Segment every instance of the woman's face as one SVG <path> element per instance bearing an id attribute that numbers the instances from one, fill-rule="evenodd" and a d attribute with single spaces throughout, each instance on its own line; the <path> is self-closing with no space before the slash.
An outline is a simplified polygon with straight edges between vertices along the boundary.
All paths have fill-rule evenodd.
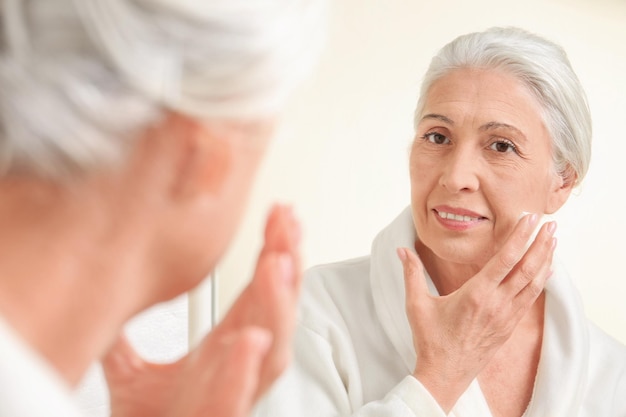
<path id="1" fill-rule="evenodd" d="M 457 263 L 482 266 L 504 242 L 523 212 L 550 213 L 558 209 L 568 197 L 570 188 L 554 170 L 551 153 L 551 141 L 542 119 L 540 105 L 523 84 L 507 73 L 496 70 L 463 69 L 451 72 L 434 83 L 428 93 L 411 152 L 410 163 L 413 217 L 420 241 L 442 259 Z"/>

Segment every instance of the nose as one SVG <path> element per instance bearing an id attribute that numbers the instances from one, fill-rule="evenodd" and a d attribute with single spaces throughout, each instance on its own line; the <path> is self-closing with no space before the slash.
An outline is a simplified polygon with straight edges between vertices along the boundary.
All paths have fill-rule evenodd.
<path id="1" fill-rule="evenodd" d="M 478 155 L 472 151 L 469 147 L 457 146 L 446 155 L 446 157 L 442 162 L 439 184 L 449 192 L 453 194 L 461 192 L 472 192 L 478 190 L 480 182 L 479 180 L 478 171 L 481 163 Z"/>

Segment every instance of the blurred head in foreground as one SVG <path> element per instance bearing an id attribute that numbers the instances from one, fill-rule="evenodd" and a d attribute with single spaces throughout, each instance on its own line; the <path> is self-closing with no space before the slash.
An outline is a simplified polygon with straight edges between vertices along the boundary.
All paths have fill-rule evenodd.
<path id="1" fill-rule="evenodd" d="M 75 331 L 93 326 L 92 317 L 108 317 L 100 325 L 101 339 L 110 338 L 129 317 L 153 304 L 171 298 L 195 286 L 209 273 L 225 250 L 239 222 L 253 178 L 289 93 L 311 68 L 321 43 L 323 7 L 317 0 L 284 1 L 218 0 L 4 0 L 1 9 L 0 109 L 0 313 L 24 339 L 51 359 L 56 356 L 51 341 L 69 337 L 58 326 Z"/>

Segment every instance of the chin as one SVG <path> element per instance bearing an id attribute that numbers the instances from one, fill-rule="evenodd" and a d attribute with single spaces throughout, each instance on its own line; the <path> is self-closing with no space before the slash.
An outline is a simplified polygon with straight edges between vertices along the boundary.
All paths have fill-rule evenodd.
<path id="1" fill-rule="evenodd" d="M 208 260 L 197 261 L 202 258 L 189 259 L 185 265 L 181 264 L 167 275 L 164 275 L 160 278 L 163 279 L 162 286 L 163 291 L 161 293 L 162 301 L 166 301 L 174 298 L 195 288 L 207 278 L 213 270 L 215 266 L 215 262 Z"/>
<path id="2" fill-rule="evenodd" d="M 463 241 L 465 242 L 451 242 L 441 243 L 431 246 L 431 249 L 434 254 L 441 259 L 448 262 L 457 264 L 480 265 L 481 267 L 493 256 L 491 247 L 487 248 L 483 245 L 471 242 Z"/>

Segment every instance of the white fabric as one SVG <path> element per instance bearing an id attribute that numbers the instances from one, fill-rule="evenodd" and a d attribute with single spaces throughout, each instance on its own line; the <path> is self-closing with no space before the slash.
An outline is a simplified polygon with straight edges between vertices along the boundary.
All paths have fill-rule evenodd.
<path id="1" fill-rule="evenodd" d="M 413 248 L 416 237 L 410 211 L 409 207 L 375 238 L 370 256 L 314 268 L 308 271 L 305 280 L 299 323 L 295 338 L 295 356 L 293 364 L 257 408 L 255 417 L 337 417 L 341 416 L 380 417 L 446 416 L 443 411 L 422 384 L 410 375 L 416 360 L 409 324 L 405 314 L 403 272 L 395 251 L 397 247 Z M 543 344 L 533 396 L 524 417 L 626 417 L 626 348 L 605 334 L 586 319 L 578 294 L 563 269 L 555 264 L 555 271 L 546 288 L 546 308 Z M 456 417 L 474 417 L 491 416 L 490 409 L 478 383 L 475 379 L 448 415 Z M 428 277 L 431 292 L 437 293 Z"/>
<path id="2" fill-rule="evenodd" d="M 68 386 L 45 360 L 41 357 L 17 335 L 9 325 L 0 316 L 0 417 L 79 417 L 79 413 L 73 403 L 70 390 Z"/>

